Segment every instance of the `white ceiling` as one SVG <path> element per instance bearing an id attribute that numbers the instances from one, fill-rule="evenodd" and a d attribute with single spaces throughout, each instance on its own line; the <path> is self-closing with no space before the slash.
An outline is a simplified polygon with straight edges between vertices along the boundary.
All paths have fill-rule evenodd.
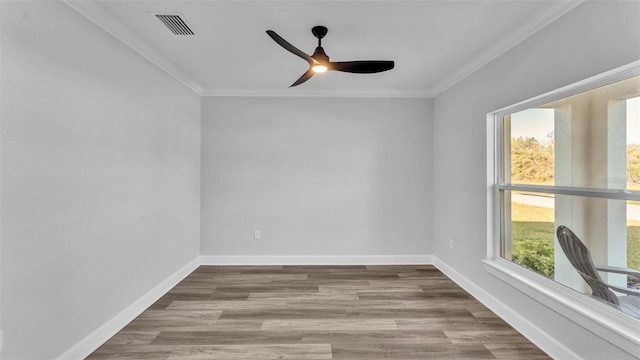
<path id="1" fill-rule="evenodd" d="M 242 96 L 407 96 L 430 97 L 436 95 L 573 8 L 582 1 L 526 1 L 484 0 L 457 1 L 417 0 L 355 0 L 349 1 L 327 0 L 238 0 L 232 1 L 210 0 L 155 1 L 151 0 L 98 1 L 64 0 L 71 6 L 201 95 Z M 394 70 L 376 74 L 352 74 L 332 71 L 314 77 L 300 86 L 287 88 L 308 68 L 305 61 L 283 49 L 267 36 L 264 30 L 271 29 L 301 50 L 312 54 L 317 42 L 309 30 L 315 25 L 327 26 L 329 31 L 322 44 L 332 61 L 367 60 L 395 60 Z M 158 12 L 181 13 L 198 36 L 175 36 L 152 14 Z"/>

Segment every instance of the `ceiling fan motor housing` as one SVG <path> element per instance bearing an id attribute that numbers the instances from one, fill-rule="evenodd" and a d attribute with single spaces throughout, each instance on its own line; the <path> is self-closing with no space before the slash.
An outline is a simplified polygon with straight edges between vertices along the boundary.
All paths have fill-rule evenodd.
<path id="1" fill-rule="evenodd" d="M 327 54 L 325 53 L 324 49 L 320 46 L 318 46 L 315 50 L 312 56 L 312 58 L 319 62 L 329 62 L 329 58 Z"/>

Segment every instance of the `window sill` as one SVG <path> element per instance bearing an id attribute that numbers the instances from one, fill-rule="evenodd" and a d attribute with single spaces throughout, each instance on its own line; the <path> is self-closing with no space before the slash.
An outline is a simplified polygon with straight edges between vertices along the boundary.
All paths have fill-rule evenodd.
<path id="1" fill-rule="evenodd" d="M 630 354 L 636 354 L 640 346 L 640 320 L 636 320 L 612 307 L 579 293 L 534 272 L 500 258 L 501 259 L 483 260 L 487 272 L 573 322 L 579 325 Z"/>

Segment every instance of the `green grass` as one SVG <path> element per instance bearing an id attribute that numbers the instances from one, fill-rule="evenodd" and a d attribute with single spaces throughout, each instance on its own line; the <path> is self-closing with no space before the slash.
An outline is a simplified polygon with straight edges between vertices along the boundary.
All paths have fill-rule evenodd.
<path id="1" fill-rule="evenodd" d="M 554 223 L 554 208 L 549 208 L 536 206 L 524 204 L 516 203 L 512 203 L 511 215 L 512 221 L 523 222 L 547 222 Z"/>
<path id="2" fill-rule="evenodd" d="M 517 250 L 519 241 L 528 240 L 534 241 L 536 240 L 548 242 L 552 247 L 555 238 L 554 219 L 554 210 L 551 208 L 547 208 L 523 204 L 512 203 L 512 250 Z M 627 267 L 635 269 L 640 269 L 640 221 L 636 221 L 630 220 L 627 225 Z"/>
<path id="3" fill-rule="evenodd" d="M 523 240 L 543 240 L 551 244 L 553 244 L 555 236 L 554 223 L 550 222 L 534 222 L 514 221 L 512 224 L 512 239 L 514 239 L 516 243 Z"/>
<path id="4" fill-rule="evenodd" d="M 627 263 L 629 268 L 636 269 L 640 269 L 640 226 L 628 226 L 627 229 L 628 233 L 627 256 Z"/>

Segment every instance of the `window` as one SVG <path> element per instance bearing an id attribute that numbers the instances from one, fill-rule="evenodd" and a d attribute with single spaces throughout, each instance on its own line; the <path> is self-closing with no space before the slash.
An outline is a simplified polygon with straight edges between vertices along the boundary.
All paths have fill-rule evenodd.
<path id="1" fill-rule="evenodd" d="M 635 331 L 640 320 L 640 297 L 612 290 L 617 299 L 632 300 L 632 306 L 612 303 L 592 294 L 593 290 L 578 272 L 560 244 L 555 232 L 561 225 L 570 229 L 588 249 L 595 264 L 640 270 L 640 61 L 622 68 L 489 114 L 489 137 L 494 146 L 489 149 L 489 264 L 495 268 L 489 271 L 504 279 L 504 275 L 494 272 L 499 266 L 503 274 L 524 279 L 540 292 L 552 291 L 568 298 L 579 298 L 576 307 L 593 306 L 603 310 L 602 314 L 627 321 L 629 331 Z M 598 272 L 603 280 L 623 290 L 640 291 L 640 279 L 618 273 Z M 624 332 L 624 327 L 610 322 L 608 328 Z M 580 313 L 590 316 L 594 313 L 589 309 Z"/>

